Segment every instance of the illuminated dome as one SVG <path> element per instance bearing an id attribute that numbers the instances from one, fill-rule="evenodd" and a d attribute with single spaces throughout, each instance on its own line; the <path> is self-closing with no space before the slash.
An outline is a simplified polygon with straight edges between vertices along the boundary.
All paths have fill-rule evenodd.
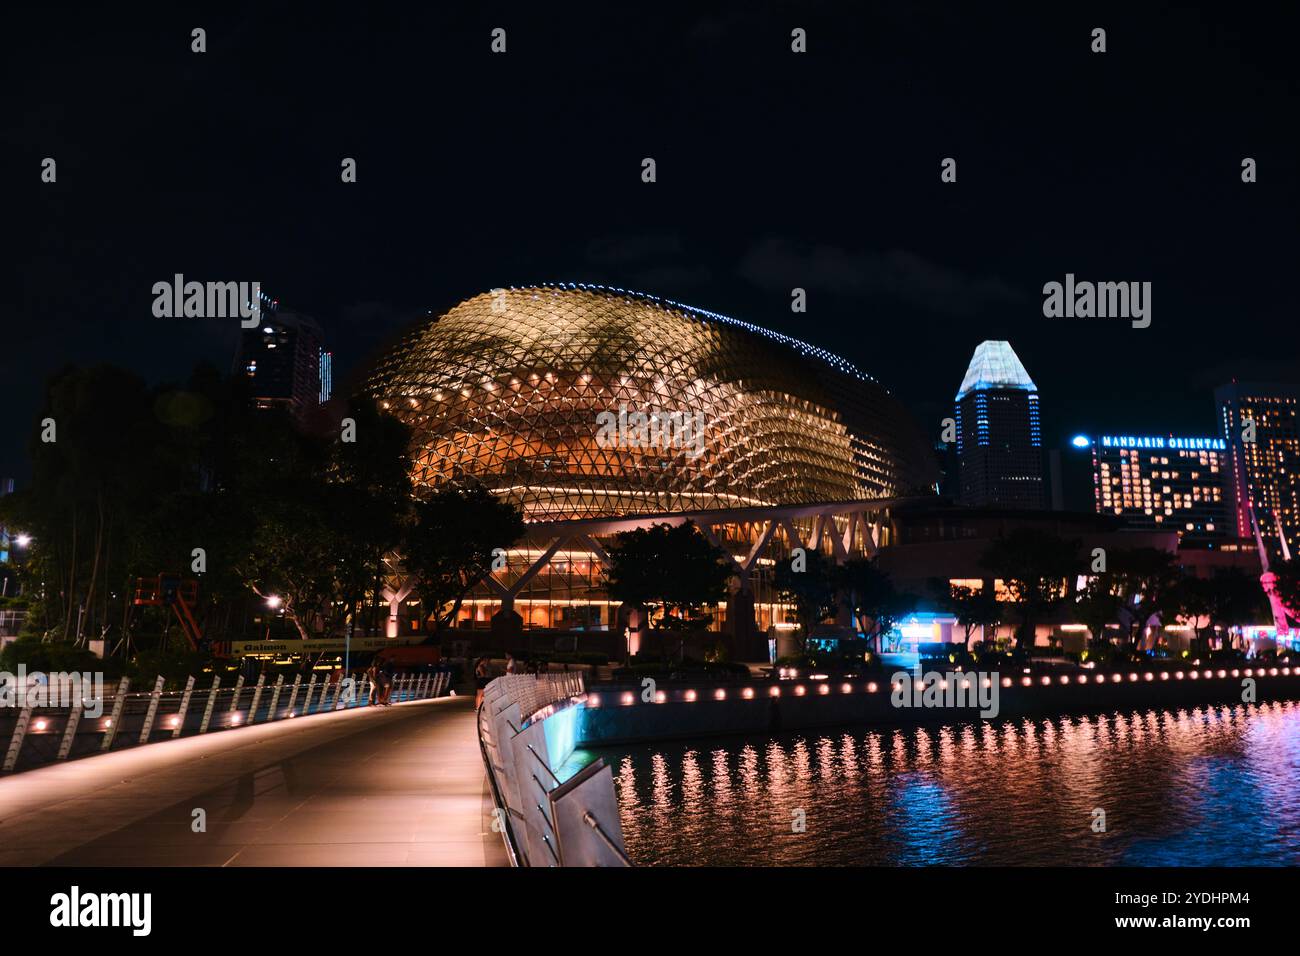
<path id="1" fill-rule="evenodd" d="M 846 361 L 814 346 L 720 315 L 645 295 L 601 287 L 564 285 L 499 290 L 474 297 L 408 331 L 397 345 L 380 357 L 367 379 L 366 390 L 413 429 L 415 480 L 424 485 L 471 477 L 519 506 L 532 521 L 855 500 L 924 492 L 932 480 L 926 447 L 904 410 L 878 383 Z"/>

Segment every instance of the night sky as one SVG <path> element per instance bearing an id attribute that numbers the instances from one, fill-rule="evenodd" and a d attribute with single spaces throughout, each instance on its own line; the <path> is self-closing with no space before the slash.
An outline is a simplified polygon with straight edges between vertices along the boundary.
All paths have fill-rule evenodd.
<path id="1" fill-rule="evenodd" d="M 647 291 L 745 319 L 837 351 L 883 381 L 935 435 L 978 341 L 1008 338 L 1040 387 L 1049 447 L 1077 431 L 1213 433 L 1212 387 L 1230 379 L 1300 381 L 1297 323 L 1297 19 L 1295 3 L 1219 4 L 1202 13 L 1156 4 L 1049 4 L 993 10 L 986 4 L 701 5 L 507 6 L 499 4 L 303 7 L 303 15 L 258 4 L 241 13 L 225 4 L 145 15 L 116 5 L 5 13 L 4 206 L 13 277 L 0 285 L 6 391 L 0 410 L 0 475 L 26 475 L 26 444 L 45 376 L 67 363 L 121 363 L 153 381 L 182 381 L 199 360 L 230 368 L 238 320 L 153 318 L 151 286 L 178 273 L 202 281 L 260 280 L 271 295 L 323 322 L 344 376 L 408 321 L 495 286 L 585 280 Z M 1041 286 L 1070 272 L 1080 279 L 1153 282 L 1153 325 L 1138 331 L 1123 320 L 1044 319 Z M 792 287 L 807 289 L 808 314 L 790 313 Z M 942 158 L 958 160 L 958 183 L 940 183 Z M 490 30 L 507 29 L 507 54 L 490 53 Z M 790 52 L 792 28 L 808 30 L 808 53 Z M 208 53 L 190 53 L 192 28 L 206 28 Z M 39 181 L 43 157 L 57 159 L 57 184 Z M 358 183 L 340 182 L 342 158 L 357 159 Z M 1093 27 L 1107 29 L 1107 53 L 1089 52 Z M 1258 160 L 1258 183 L 1241 182 L 1241 159 Z M 658 182 L 641 182 L 642 158 L 656 159 Z"/>

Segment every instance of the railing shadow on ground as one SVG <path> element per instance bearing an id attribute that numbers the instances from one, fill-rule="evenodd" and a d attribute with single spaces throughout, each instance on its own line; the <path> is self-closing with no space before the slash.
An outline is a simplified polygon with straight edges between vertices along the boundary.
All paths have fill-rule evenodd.
<path id="1" fill-rule="evenodd" d="M 172 739 L 370 706 L 375 684 L 368 680 L 318 681 L 315 673 L 304 683 L 300 674 L 288 685 L 282 675 L 268 685 L 264 674 L 248 686 L 241 675 L 231 687 L 222 688 L 220 675 L 214 675 L 210 687 L 196 688 L 197 679 L 191 676 L 182 691 L 163 692 L 164 678 L 158 677 L 151 691 L 131 693 L 128 679 L 119 681 L 112 695 L 96 701 L 83 696 L 69 706 L 58 707 L 24 704 L 0 716 L 0 741 L 8 740 L 7 748 L 0 750 L 0 775 L 45 765 Z M 443 672 L 395 675 L 388 701 L 396 703 L 441 697 L 451 692 L 451 673 Z M 27 688 L 23 697 L 39 696 Z"/>
<path id="2" fill-rule="evenodd" d="M 630 866 L 623 839 L 611 769 L 600 758 L 563 781 L 556 773 L 572 752 L 571 723 L 578 708 L 583 707 L 584 681 L 579 672 L 544 676 L 508 675 L 489 682 L 477 715 L 480 746 L 493 795 L 493 830 L 501 833 L 512 863 L 517 866 Z"/>

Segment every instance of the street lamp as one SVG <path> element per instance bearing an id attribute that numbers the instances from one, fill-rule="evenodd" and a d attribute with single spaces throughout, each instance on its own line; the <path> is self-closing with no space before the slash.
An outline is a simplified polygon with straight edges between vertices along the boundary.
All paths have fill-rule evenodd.
<path id="1" fill-rule="evenodd" d="M 26 549 L 32 540 L 31 536 L 25 533 L 19 533 L 11 538 L 12 543 L 15 548 Z M 0 584 L 0 596 L 7 597 L 7 593 L 9 581 L 9 575 L 5 575 L 2 586 Z"/>
<path id="2" fill-rule="evenodd" d="M 266 605 L 272 610 L 276 610 L 280 608 L 283 602 L 281 597 L 277 595 L 268 595 L 265 600 Z M 267 619 L 264 639 L 269 641 L 272 623 L 271 619 Z"/>

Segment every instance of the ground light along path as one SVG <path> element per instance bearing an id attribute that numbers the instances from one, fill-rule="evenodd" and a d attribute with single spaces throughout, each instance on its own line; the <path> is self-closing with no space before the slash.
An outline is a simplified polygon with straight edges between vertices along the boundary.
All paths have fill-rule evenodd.
<path id="1" fill-rule="evenodd" d="M 490 800 L 475 735 L 472 697 L 451 697 L 248 727 L 236 732 L 176 740 L 34 770 L 0 781 L 0 865 L 414 866 L 507 864 L 500 836 L 490 830 Z M 206 810 L 206 833 L 192 832 L 193 810 Z"/>

